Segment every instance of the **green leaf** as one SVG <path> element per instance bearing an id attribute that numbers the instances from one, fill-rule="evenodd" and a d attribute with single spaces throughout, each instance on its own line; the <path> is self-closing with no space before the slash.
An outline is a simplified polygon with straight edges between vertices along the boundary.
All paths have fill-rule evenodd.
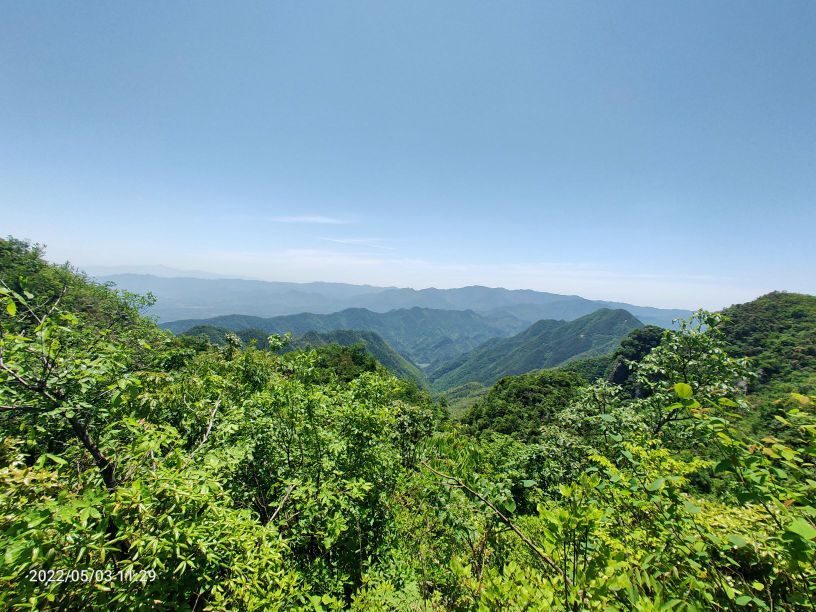
<path id="1" fill-rule="evenodd" d="M 733 534 L 728 534 L 726 537 L 732 544 L 738 548 L 743 547 L 747 545 L 747 541 L 739 535 Z"/>
<path id="2" fill-rule="evenodd" d="M 522 483 L 523 487 L 528 488 L 532 487 L 536 484 L 534 480 L 523 480 Z"/>
<path id="3" fill-rule="evenodd" d="M 665 483 L 665 479 L 661 477 L 654 480 L 646 487 L 648 491 L 656 491 L 662 489 Z"/>
<path id="4" fill-rule="evenodd" d="M 14 301 L 8 298 L 7 303 L 6 310 L 8 314 L 12 317 L 16 315 L 17 310 L 16 305 Z"/>
<path id="5" fill-rule="evenodd" d="M 684 502 L 684 509 L 691 514 L 697 514 L 700 512 L 701 508 L 698 506 L 686 500 Z"/>
<path id="6" fill-rule="evenodd" d="M 693 394 L 693 389 L 689 384 L 685 383 L 676 383 L 674 386 L 675 393 L 682 399 L 691 399 Z"/>
<path id="7" fill-rule="evenodd" d="M 67 461 L 59 456 L 48 453 L 45 453 L 46 458 L 47 457 L 59 465 L 63 465 L 67 464 Z"/>
<path id="8" fill-rule="evenodd" d="M 733 471 L 734 467 L 732 461 L 729 459 L 723 459 L 714 467 L 713 472 L 717 474 L 724 472 Z"/>
<path id="9" fill-rule="evenodd" d="M 808 522 L 803 519 L 797 519 L 787 526 L 787 531 L 795 533 L 806 540 L 813 540 L 816 536 L 816 529 Z"/>
<path id="10" fill-rule="evenodd" d="M 737 605 L 744 606 L 748 605 L 754 599 L 750 596 L 748 595 L 744 595 L 737 598 L 736 598 L 735 602 Z"/>
<path id="11" fill-rule="evenodd" d="M 511 497 L 504 501 L 503 505 L 506 510 L 511 513 L 515 511 L 516 509 L 516 504 L 513 498 Z"/>

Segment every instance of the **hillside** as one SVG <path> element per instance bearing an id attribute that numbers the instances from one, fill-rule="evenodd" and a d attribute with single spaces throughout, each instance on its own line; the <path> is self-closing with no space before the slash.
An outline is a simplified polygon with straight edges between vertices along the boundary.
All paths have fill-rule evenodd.
<path id="1" fill-rule="evenodd" d="M 360 344 L 373 357 L 393 374 L 401 378 L 414 381 L 422 387 L 428 387 L 427 379 L 419 368 L 397 352 L 376 333 L 367 331 L 347 330 L 336 330 L 329 332 L 311 332 L 292 338 L 282 352 L 322 347 L 332 344 L 348 347 Z M 196 325 L 180 335 L 193 337 L 203 335 L 212 343 L 218 346 L 226 346 L 226 333 L 235 333 L 247 347 L 252 342 L 259 348 L 268 348 L 267 333 L 257 328 L 248 328 L 235 331 L 226 328 L 209 325 Z"/>
<path id="2" fill-rule="evenodd" d="M 302 335 L 310 331 L 325 332 L 340 330 L 362 330 L 375 332 L 403 356 L 420 365 L 454 358 L 497 336 L 508 336 L 518 332 L 525 327 L 525 323 L 513 318 L 489 318 L 470 311 L 442 310 L 415 308 L 376 313 L 365 309 L 356 308 L 330 314 L 318 314 L 306 313 L 268 318 L 255 317 L 243 315 L 233 315 L 201 320 L 185 320 L 162 324 L 164 328 L 178 334 L 198 325 L 210 325 L 238 332 L 247 329 L 256 329 L 267 334 L 291 332 L 295 335 Z"/>
<path id="3" fill-rule="evenodd" d="M 430 370 L 426 372 L 435 390 L 445 390 L 473 381 L 485 384 L 491 384 L 506 375 L 523 373 L 538 369 L 554 367 L 571 359 L 601 355 L 615 349 L 622 338 L 633 329 L 643 326 L 641 322 L 625 310 L 602 309 L 573 321 L 542 320 L 515 336 L 491 340 L 453 361 Z"/>
<path id="4" fill-rule="evenodd" d="M 461 421 L 477 431 L 492 431 L 514 436 L 527 441 L 537 440 L 541 426 L 550 421 L 555 413 L 561 410 L 574 399 L 578 391 L 585 383 L 584 379 L 576 373 L 557 370 L 546 370 L 505 377 L 495 384 L 484 396 L 477 400 L 471 409 L 465 415 Z"/>
<path id="5" fill-rule="evenodd" d="M 226 345 L 226 333 L 234 333 L 240 338 L 243 343 L 247 344 L 252 341 L 256 341 L 258 348 L 265 348 L 267 343 L 266 339 L 268 335 L 261 330 L 253 328 L 248 328 L 233 332 L 227 328 L 210 325 L 196 325 L 180 335 L 187 336 L 206 336 L 209 341 L 214 344 L 220 346 Z"/>
<path id="6" fill-rule="evenodd" d="M 295 338 L 285 347 L 284 352 L 321 347 L 332 344 L 348 347 L 356 345 L 362 345 L 366 351 L 393 374 L 400 378 L 412 380 L 424 387 L 428 384 L 424 375 L 420 369 L 393 349 L 383 338 L 376 333 L 369 331 L 345 330 L 335 330 L 328 332 L 319 332 L 311 331 L 301 336 Z"/>
<path id="7" fill-rule="evenodd" d="M 383 287 L 337 283 L 296 283 L 259 281 L 239 279 L 175 278 L 146 274 L 129 273 L 98 276 L 99 280 L 139 294 L 153 293 L 158 300 L 147 312 L 163 322 L 185 319 L 203 319 L 235 313 L 263 317 L 269 317 L 307 312 L 319 314 L 327 314 L 351 308 L 362 308 L 379 313 L 416 307 L 439 310 L 470 310 L 491 318 L 511 317 L 529 324 L 542 319 L 556 319 L 573 320 L 602 308 L 625 309 L 644 322 L 670 328 L 673 318 L 689 316 L 688 310 L 660 309 L 608 301 L 590 300 L 574 295 L 563 295 L 531 290 L 515 290 L 477 286 L 448 289 L 422 289 Z"/>
<path id="8" fill-rule="evenodd" d="M 816 296 L 783 292 L 773 292 L 746 303 L 732 306 L 722 311 L 730 319 L 723 327 L 730 353 L 737 356 L 750 357 L 758 374 L 758 385 L 793 383 L 804 383 L 816 374 Z"/>

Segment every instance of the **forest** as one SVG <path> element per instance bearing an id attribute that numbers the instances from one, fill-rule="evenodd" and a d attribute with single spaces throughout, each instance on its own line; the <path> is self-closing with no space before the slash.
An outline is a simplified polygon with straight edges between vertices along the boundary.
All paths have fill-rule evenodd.
<path id="1" fill-rule="evenodd" d="M 715 313 L 700 310 L 668 330 L 634 323 L 626 311 L 606 310 L 616 332 L 548 367 L 463 382 L 468 403 L 455 415 L 446 396 L 423 385 L 414 368 L 372 333 L 352 335 L 325 328 L 305 339 L 272 331 L 258 343 L 228 330 L 175 335 L 143 314 L 154 299 L 95 282 L 73 268 L 45 262 L 43 247 L 9 237 L 0 242 L 0 608 L 12 610 L 539 610 L 802 610 L 816 607 L 816 297 L 779 292 Z M 544 322 L 547 356 L 561 350 L 559 325 Z M 506 350 L 523 352 L 545 342 L 522 337 Z M 470 358 L 468 369 L 495 362 Z"/>

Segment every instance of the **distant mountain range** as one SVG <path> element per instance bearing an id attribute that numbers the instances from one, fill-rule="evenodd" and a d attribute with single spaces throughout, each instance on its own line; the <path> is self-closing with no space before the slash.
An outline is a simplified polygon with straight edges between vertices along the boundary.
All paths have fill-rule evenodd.
<path id="1" fill-rule="evenodd" d="M 606 301 L 590 300 L 574 295 L 565 295 L 529 290 L 513 290 L 475 286 L 452 289 L 413 289 L 337 283 L 293 283 L 214 278 L 167 277 L 150 274 L 116 274 L 96 277 L 100 282 L 110 282 L 123 289 L 141 294 L 152 292 L 158 301 L 148 312 L 163 322 L 185 319 L 206 319 L 219 316 L 236 314 L 266 317 L 301 313 L 328 314 L 351 308 L 362 308 L 379 313 L 400 309 L 420 308 L 442 310 L 472 311 L 489 318 L 513 318 L 527 324 L 544 319 L 573 320 L 602 308 L 626 309 L 644 323 L 670 327 L 674 318 L 689 316 L 689 311 L 678 309 L 663 309 Z"/>
<path id="2" fill-rule="evenodd" d="M 623 335 L 645 323 L 669 327 L 675 318 L 690 316 L 690 311 L 647 307 L 530 290 L 513 290 L 475 286 L 452 289 L 413 289 L 337 283 L 296 283 L 216 278 L 173 277 L 130 273 L 96 277 L 100 281 L 137 293 L 152 293 L 158 300 L 149 312 L 158 318 L 161 326 L 175 333 L 203 333 L 213 339 L 221 339 L 225 330 L 237 332 L 244 340 L 289 332 L 311 347 L 330 342 L 345 344 L 361 341 L 374 356 L 396 373 L 442 392 L 467 383 L 491 384 L 505 375 L 558 366 L 571 358 L 595 356 L 615 349 Z"/>
<path id="3" fill-rule="evenodd" d="M 555 367 L 570 360 L 596 356 L 611 352 L 619 345 L 621 339 L 634 329 L 644 324 L 624 309 L 602 309 L 569 322 L 561 320 L 541 320 L 515 336 L 504 338 L 495 338 L 449 362 L 440 364 L 427 370 L 426 374 L 435 390 L 442 392 L 473 381 L 489 386 L 506 375 L 523 373 L 538 369 Z"/>
<path id="4" fill-rule="evenodd" d="M 223 275 L 200 270 L 184 270 L 162 265 L 130 265 L 128 266 L 87 266 L 83 268 L 84 272 L 92 277 L 98 278 L 116 275 L 150 275 L 165 278 L 178 278 L 255 280 L 247 277 L 232 275 Z"/>
<path id="5" fill-rule="evenodd" d="M 439 392 L 472 382 L 489 385 L 504 376 L 557 366 L 574 359 L 580 359 L 612 352 L 630 331 L 644 325 L 626 310 L 601 309 L 572 321 L 541 320 L 528 327 L 514 319 L 491 319 L 469 311 L 460 311 L 413 308 L 376 313 L 363 309 L 351 309 L 327 315 L 305 314 L 266 318 L 239 315 L 167 323 L 162 326 L 178 334 L 194 335 L 203 334 L 220 343 L 226 331 L 234 331 L 245 341 L 256 339 L 262 344 L 268 334 L 292 332 L 295 336 L 293 347 L 314 347 L 333 342 L 347 346 L 361 341 L 373 356 L 399 376 L 412 379 Z"/>
<path id="6" fill-rule="evenodd" d="M 256 330 L 260 334 L 282 333 L 291 332 L 297 336 L 313 331 L 324 332 L 339 330 L 363 330 L 376 332 L 401 354 L 413 362 L 425 367 L 437 362 L 444 362 L 457 357 L 493 338 L 510 336 L 526 328 L 528 324 L 514 317 L 487 317 L 468 310 L 439 310 L 416 307 L 381 313 L 359 308 L 353 308 L 330 314 L 316 314 L 306 313 L 267 318 L 242 315 L 233 315 L 201 319 L 192 319 L 164 323 L 160 325 L 178 335 L 198 326 L 209 326 L 239 332 L 243 330 Z"/>

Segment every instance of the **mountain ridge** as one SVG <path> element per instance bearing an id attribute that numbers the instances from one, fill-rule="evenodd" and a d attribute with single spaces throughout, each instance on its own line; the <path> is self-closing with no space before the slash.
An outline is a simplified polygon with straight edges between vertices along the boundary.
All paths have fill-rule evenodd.
<path id="1" fill-rule="evenodd" d="M 597 356 L 612 351 L 631 330 L 644 325 L 628 311 L 621 309 L 602 309 L 572 321 L 546 320 L 538 321 L 520 333 L 506 338 L 495 338 L 450 362 L 428 370 L 426 373 L 435 391 L 444 391 L 473 381 L 489 386 L 504 376 L 523 373 L 546 368 L 552 368 L 574 359 Z"/>
<path id="2" fill-rule="evenodd" d="M 119 274 L 96 277 L 99 281 L 112 283 L 122 289 L 141 294 L 149 292 L 156 296 L 158 302 L 147 311 L 162 323 L 188 319 L 204 319 L 237 313 L 262 317 L 270 317 L 303 313 L 328 314 L 351 308 L 362 308 L 383 313 L 391 310 L 418 307 L 446 310 L 470 310 L 488 316 L 512 316 L 529 324 L 542 319 L 576 319 L 600 308 L 624 308 L 645 322 L 671 328 L 673 319 L 690 316 L 690 311 L 642 306 L 611 301 L 591 300 L 575 295 L 565 295 L 527 289 L 509 289 L 477 285 L 448 289 L 427 288 L 419 289 L 323 282 L 300 283 L 218 278 L 212 279 L 181 277 L 173 278 L 139 274 Z"/>
<path id="3" fill-rule="evenodd" d="M 292 332 L 296 336 L 312 331 L 327 332 L 345 329 L 377 332 L 396 351 L 416 364 L 427 366 L 434 362 L 449 360 L 497 336 L 510 336 L 526 328 L 527 324 L 514 318 L 488 318 L 472 311 L 440 310 L 415 307 L 408 309 L 397 309 L 382 314 L 361 308 L 350 308 L 339 312 L 326 314 L 304 313 L 274 317 L 260 317 L 245 315 L 228 315 L 206 319 L 192 319 L 162 323 L 162 327 L 176 334 L 180 334 L 197 325 L 208 325 L 236 331 L 248 329 L 256 329 L 268 334 Z"/>

